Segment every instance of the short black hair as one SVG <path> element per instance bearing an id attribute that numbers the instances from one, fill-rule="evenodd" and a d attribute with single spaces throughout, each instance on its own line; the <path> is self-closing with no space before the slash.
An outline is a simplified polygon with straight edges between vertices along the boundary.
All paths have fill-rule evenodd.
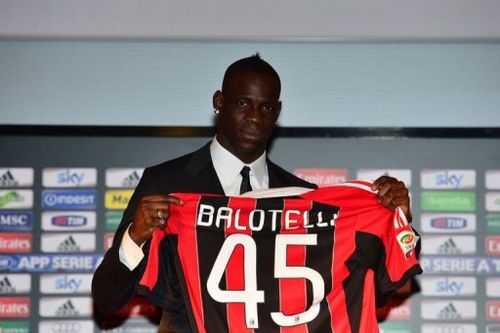
<path id="1" fill-rule="evenodd" d="M 227 87 L 231 78 L 235 75 L 245 72 L 249 72 L 258 74 L 267 75 L 271 77 L 276 81 L 278 88 L 278 92 L 282 91 L 281 90 L 281 84 L 279 76 L 275 69 L 267 62 L 261 58 L 260 54 L 257 53 L 252 56 L 240 59 L 230 65 L 226 70 L 223 80 L 222 87 L 223 92 Z"/>

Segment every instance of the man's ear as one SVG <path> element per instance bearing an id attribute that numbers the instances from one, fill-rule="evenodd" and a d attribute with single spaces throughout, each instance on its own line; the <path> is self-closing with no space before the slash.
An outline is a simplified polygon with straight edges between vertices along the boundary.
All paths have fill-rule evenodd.
<path id="1" fill-rule="evenodd" d="M 213 98 L 213 108 L 216 110 L 222 110 L 223 106 L 223 95 L 221 91 L 219 90 L 218 90 L 214 93 Z"/>

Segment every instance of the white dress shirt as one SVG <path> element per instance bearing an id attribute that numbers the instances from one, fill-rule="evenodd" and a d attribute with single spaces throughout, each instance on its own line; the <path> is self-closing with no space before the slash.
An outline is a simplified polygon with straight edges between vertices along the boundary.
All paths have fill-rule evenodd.
<path id="1" fill-rule="evenodd" d="M 269 188 L 269 177 L 266 159 L 266 151 L 251 164 L 246 164 L 240 160 L 220 144 L 215 136 L 210 146 L 210 154 L 217 175 L 226 196 L 235 196 L 239 195 L 240 187 L 242 179 L 240 172 L 245 165 L 251 168 L 249 173 L 252 190 L 263 190 Z M 120 261 L 131 270 L 138 266 L 144 255 L 142 249 L 142 245 L 138 246 L 130 237 L 127 229 L 124 234 L 120 245 L 119 254 Z"/>

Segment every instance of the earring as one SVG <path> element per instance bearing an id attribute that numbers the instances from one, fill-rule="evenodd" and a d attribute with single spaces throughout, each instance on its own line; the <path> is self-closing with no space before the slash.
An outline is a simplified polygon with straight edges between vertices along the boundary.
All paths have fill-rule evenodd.
<path id="1" fill-rule="evenodd" d="M 217 116 L 219 114 L 219 110 L 215 109 L 214 108 L 214 112 Z"/>

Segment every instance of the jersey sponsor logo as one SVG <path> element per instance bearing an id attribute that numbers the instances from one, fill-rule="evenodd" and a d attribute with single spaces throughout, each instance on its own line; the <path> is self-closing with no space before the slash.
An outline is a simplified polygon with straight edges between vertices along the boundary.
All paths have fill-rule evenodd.
<path id="1" fill-rule="evenodd" d="M 44 190 L 42 193 L 42 208 L 47 209 L 95 209 L 97 204 L 97 192 L 94 190 Z"/>
<path id="2" fill-rule="evenodd" d="M 449 323 L 424 323 L 421 327 L 421 333 L 477 333 L 477 326 L 473 324 Z"/>
<path id="3" fill-rule="evenodd" d="M 108 231 L 116 231 L 121 221 L 123 215 L 123 211 L 108 211 L 105 216 L 106 222 L 105 227 L 107 232 Z"/>
<path id="4" fill-rule="evenodd" d="M 75 231 L 80 231 L 95 230 L 96 226 L 96 213 L 92 211 L 69 211 L 53 212 L 47 211 L 42 213 L 42 230 L 47 231 L 66 231 L 70 230 Z"/>
<path id="5" fill-rule="evenodd" d="M 97 170 L 94 168 L 44 168 L 43 171 L 42 181 L 44 187 L 69 188 L 67 187 L 95 187 L 97 182 Z"/>
<path id="6" fill-rule="evenodd" d="M 454 169 L 446 170 L 439 170 L 427 169 L 421 171 L 421 187 L 425 189 L 472 189 L 476 187 L 476 174 L 475 170 L 458 170 Z"/>
<path id="7" fill-rule="evenodd" d="M 410 230 L 403 230 L 397 234 L 396 238 L 401 249 L 404 255 L 407 259 L 411 257 L 413 255 L 415 247 L 416 239 L 414 233 Z"/>
<path id="8" fill-rule="evenodd" d="M 28 274 L 0 274 L 0 294 L 18 294 L 29 293 L 31 290 L 31 276 Z"/>
<path id="9" fill-rule="evenodd" d="M 500 325 L 494 324 L 490 324 L 492 325 L 487 325 L 486 328 L 486 333 L 500 333 Z"/>
<path id="10" fill-rule="evenodd" d="M 29 333 L 29 328 L 30 326 L 29 321 L 23 321 L 15 320 L 17 321 L 2 320 L 0 323 L 0 332 L 5 333 Z"/>
<path id="11" fill-rule="evenodd" d="M 0 209 L 31 209 L 33 206 L 33 190 L 0 190 Z"/>
<path id="12" fill-rule="evenodd" d="M 486 295 L 490 297 L 500 297 L 500 278 L 487 278 L 486 281 Z"/>
<path id="13" fill-rule="evenodd" d="M 474 320 L 477 316 L 477 306 L 475 301 L 471 300 L 422 300 L 421 305 L 421 314 L 423 319 L 434 320 Z"/>
<path id="14" fill-rule="evenodd" d="M 487 214 L 486 217 L 486 221 L 488 233 L 495 233 L 500 234 L 500 214 Z"/>
<path id="15" fill-rule="evenodd" d="M 31 231 L 33 228 L 33 212 L 25 212 L 7 211 L 1 212 L 0 210 L 0 231 L 4 232 L 5 231 Z"/>
<path id="16" fill-rule="evenodd" d="M 421 215 L 421 229 L 423 232 L 442 233 L 468 233 L 476 231 L 476 214 L 433 214 L 425 213 Z"/>
<path id="17" fill-rule="evenodd" d="M 500 192 L 487 192 L 485 196 L 485 202 L 486 210 L 492 212 L 500 212 Z"/>
<path id="18" fill-rule="evenodd" d="M 106 251 L 110 248 L 111 248 L 114 237 L 114 233 L 105 233 L 104 236 L 104 246 L 103 244 L 104 251 Z"/>
<path id="19" fill-rule="evenodd" d="M 42 252 L 90 252 L 95 251 L 96 245 L 96 235 L 93 233 L 63 233 L 59 234 L 42 234 L 41 241 L 41 248 Z"/>
<path id="20" fill-rule="evenodd" d="M 24 253 L 32 251 L 32 233 L 0 233 L 0 253 Z"/>
<path id="21" fill-rule="evenodd" d="M 159 309 L 154 305 L 149 302 L 146 298 L 142 297 L 134 297 L 129 303 L 119 310 L 112 313 L 112 317 L 151 317 L 159 314 Z"/>
<path id="22" fill-rule="evenodd" d="M 86 333 L 94 331 L 94 323 L 90 320 L 43 320 L 39 322 L 39 332 L 56 333 Z"/>
<path id="23" fill-rule="evenodd" d="M 391 320 L 406 320 L 410 319 L 411 311 L 411 306 L 412 304 L 410 300 L 406 300 L 402 303 L 396 299 L 391 299 L 388 303 L 383 306 L 376 309 L 376 314 L 378 319 L 382 319 L 390 321 Z"/>
<path id="24" fill-rule="evenodd" d="M 420 264 L 425 274 L 469 274 L 473 275 L 475 274 L 479 275 L 480 274 L 491 275 L 500 273 L 500 259 L 477 257 L 429 257 L 425 256 L 420 259 Z"/>
<path id="25" fill-rule="evenodd" d="M 92 314 L 92 299 L 89 297 L 42 297 L 39 301 L 39 311 L 41 317 L 90 317 Z"/>
<path id="26" fill-rule="evenodd" d="M 373 181 L 380 177 L 385 175 L 393 177 L 405 183 L 406 187 L 411 187 L 412 183 L 411 170 L 407 169 L 359 169 L 357 172 L 357 179 L 364 179 L 368 180 Z"/>
<path id="27" fill-rule="evenodd" d="M 0 318 L 26 318 L 30 317 L 31 313 L 31 301 L 29 297 L 0 297 Z"/>
<path id="28" fill-rule="evenodd" d="M 490 235 L 485 238 L 485 253 L 488 255 L 500 255 L 500 235 Z"/>
<path id="29" fill-rule="evenodd" d="M 145 168 L 110 168 L 106 170 L 106 174 L 105 179 L 106 187 L 111 188 L 135 188 L 138 184 Z"/>
<path id="30" fill-rule="evenodd" d="M 500 301 L 488 301 L 486 304 L 486 320 L 496 321 L 500 321 Z"/>
<path id="31" fill-rule="evenodd" d="M 421 285 L 422 295 L 427 296 L 471 296 L 476 294 L 476 277 L 459 277 L 449 276 L 435 277 L 425 276 L 421 278 Z"/>
<path id="32" fill-rule="evenodd" d="M 476 254 L 476 237 L 471 235 L 447 235 L 443 236 L 439 235 L 427 235 L 425 241 L 426 242 L 422 242 L 422 254 L 432 254 L 449 255 L 472 254 Z"/>
<path id="33" fill-rule="evenodd" d="M 103 256 L 101 255 L 0 255 L 0 270 L 12 272 L 93 272 L 102 260 Z"/>
<path id="34" fill-rule="evenodd" d="M 421 207 L 423 210 L 434 211 L 474 211 L 476 208 L 476 194 L 473 192 L 462 192 L 440 191 L 429 192 L 423 191 L 421 194 Z"/>
<path id="35" fill-rule="evenodd" d="M 33 168 L 0 168 L 0 187 L 8 188 L 19 187 L 29 187 L 33 186 L 34 172 Z"/>
<path id="36" fill-rule="evenodd" d="M 348 169 L 295 169 L 293 172 L 296 176 L 316 185 L 320 187 L 325 186 L 329 186 L 345 182 L 348 177 Z"/>
<path id="37" fill-rule="evenodd" d="M 498 170 L 487 170 L 485 173 L 485 185 L 487 189 L 491 189 L 495 190 L 500 189 L 500 170 L 496 169 Z"/>
<path id="38" fill-rule="evenodd" d="M 75 294 L 90 293 L 91 289 L 92 274 L 43 274 L 40 278 L 40 290 L 42 293 L 57 294 Z"/>
<path id="39" fill-rule="evenodd" d="M 131 190 L 109 190 L 111 191 L 106 191 L 105 196 L 105 207 L 108 209 L 118 209 L 122 210 L 126 208 L 131 197 L 133 193 L 133 191 Z"/>

